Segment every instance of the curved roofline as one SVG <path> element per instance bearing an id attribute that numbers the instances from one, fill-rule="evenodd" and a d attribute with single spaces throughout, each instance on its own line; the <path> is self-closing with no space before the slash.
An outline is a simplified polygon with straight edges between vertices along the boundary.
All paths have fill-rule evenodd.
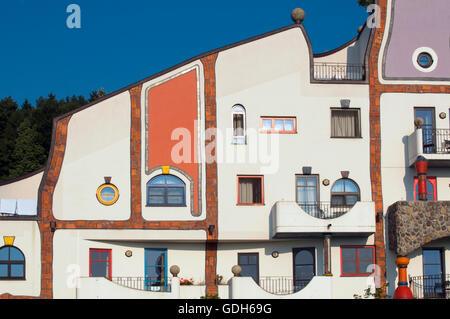
<path id="1" fill-rule="evenodd" d="M 0 182 L 0 186 L 2 186 L 14 183 L 28 178 L 38 174 L 42 172 L 44 172 L 45 168 L 45 166 L 39 169 L 21 176 L 14 178 L 1 181 Z"/>
<path id="2" fill-rule="evenodd" d="M 314 56 L 312 57 L 317 58 L 328 56 L 340 51 L 341 50 L 349 46 L 357 41 L 360 37 L 363 32 L 366 28 L 367 27 L 367 23 L 366 22 L 363 26 L 363 29 L 358 33 L 359 34 L 349 41 L 334 49 L 320 53 L 316 53 L 312 55 Z"/>

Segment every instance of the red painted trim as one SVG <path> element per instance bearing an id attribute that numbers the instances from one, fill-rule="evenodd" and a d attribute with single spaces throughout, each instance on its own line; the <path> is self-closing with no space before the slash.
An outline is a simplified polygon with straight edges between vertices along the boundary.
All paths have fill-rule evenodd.
<path id="1" fill-rule="evenodd" d="M 91 257 L 91 252 L 107 252 L 109 260 L 108 261 L 108 278 L 110 281 L 112 276 L 111 274 L 112 266 L 111 249 L 104 249 L 90 248 L 89 251 L 89 277 L 91 277 L 91 265 L 92 261 L 106 261 L 101 259 L 96 260 L 92 260 Z"/>
<path id="2" fill-rule="evenodd" d="M 236 205 L 239 206 L 261 206 L 265 205 L 264 198 L 264 176 L 262 175 L 237 175 L 237 188 L 236 186 L 237 192 L 237 201 Z M 242 178 L 257 178 L 261 179 L 261 203 L 240 203 L 239 188 L 239 179 Z"/>
<path id="3" fill-rule="evenodd" d="M 341 277 L 367 277 L 373 274 L 373 272 L 371 273 L 363 273 L 359 272 L 359 261 L 361 261 L 359 258 L 359 248 L 371 248 L 372 250 L 372 264 L 375 264 L 375 249 L 376 247 L 372 245 L 344 245 L 340 246 L 340 257 L 341 273 Z M 344 274 L 343 271 L 343 259 L 342 252 L 343 248 L 356 248 L 356 253 L 355 260 L 344 260 L 347 261 L 351 261 L 356 263 L 356 266 L 357 272 L 352 274 Z M 366 261 L 368 260 L 364 260 L 362 261 Z"/>
<path id="4" fill-rule="evenodd" d="M 269 133 L 290 134 L 296 134 L 297 132 L 297 124 L 296 117 L 285 117 L 271 116 L 273 117 L 262 116 L 260 119 L 260 133 Z M 279 131 L 274 129 L 274 120 L 293 120 L 293 130 L 287 131 L 289 130 L 285 130 Z M 272 121 L 271 130 L 264 130 L 263 127 L 263 120 L 270 120 Z M 284 123 L 283 121 L 283 125 L 284 127 Z"/>
<path id="5" fill-rule="evenodd" d="M 433 200 L 437 200 L 437 181 L 435 176 L 427 176 L 427 181 L 429 181 L 433 186 Z M 416 187 L 418 184 L 419 183 L 418 176 L 414 176 L 413 192 L 414 196 L 414 200 L 419 200 L 417 199 L 420 192 L 416 192 Z M 428 196 L 428 194 L 430 193 L 426 192 Z"/>

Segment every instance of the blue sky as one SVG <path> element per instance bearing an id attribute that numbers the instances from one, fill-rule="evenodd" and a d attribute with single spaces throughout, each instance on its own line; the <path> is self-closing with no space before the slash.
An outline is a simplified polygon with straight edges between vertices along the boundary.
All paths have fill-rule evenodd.
<path id="1" fill-rule="evenodd" d="M 299 6 L 306 11 L 305 27 L 312 42 L 314 54 L 335 48 L 356 36 L 358 26 L 363 25 L 368 15 L 363 7 L 359 7 L 357 0 L 259 0 L 229 0 L 225 1 L 201 0 L 182 1 L 126 0 L 9 0 L 0 2 L 0 98 L 11 96 L 21 104 L 27 97 L 33 104 L 37 98 L 52 93 L 60 99 L 74 94 L 88 96 L 92 90 L 103 88 L 110 93 L 204 52 L 292 24 L 290 17 L 291 10 Z M 69 29 L 65 23 L 69 15 L 65 9 L 71 4 L 78 4 L 81 9 L 81 29 Z"/>

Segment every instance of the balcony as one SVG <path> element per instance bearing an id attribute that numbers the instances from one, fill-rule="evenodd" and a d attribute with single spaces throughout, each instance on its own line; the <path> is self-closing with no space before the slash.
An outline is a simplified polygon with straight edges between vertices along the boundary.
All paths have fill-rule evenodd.
<path id="1" fill-rule="evenodd" d="M 315 80 L 322 81 L 361 81 L 365 80 L 365 68 L 363 64 L 334 63 L 328 63 L 324 62 L 318 63 L 317 61 L 314 65 L 314 73 L 313 75 Z"/>
<path id="2" fill-rule="evenodd" d="M 375 233 L 375 207 L 374 202 L 356 202 L 354 206 L 335 206 L 325 202 L 321 202 L 309 204 L 298 204 L 297 202 L 285 201 L 276 201 L 272 217 L 272 234 L 273 238 L 288 238 L 306 236 L 315 234 L 320 235 L 324 233 L 329 233 L 337 235 L 369 235 Z"/>
<path id="3" fill-rule="evenodd" d="M 446 274 L 448 275 L 416 276 L 410 277 L 409 280 L 410 288 L 413 294 L 416 299 L 450 299 L 450 275 Z"/>
<path id="4" fill-rule="evenodd" d="M 428 167 L 450 167 L 450 129 L 435 129 L 417 128 L 408 138 L 408 164 L 411 168 L 415 163 L 418 157 L 421 156 L 425 157 L 428 161 Z"/>

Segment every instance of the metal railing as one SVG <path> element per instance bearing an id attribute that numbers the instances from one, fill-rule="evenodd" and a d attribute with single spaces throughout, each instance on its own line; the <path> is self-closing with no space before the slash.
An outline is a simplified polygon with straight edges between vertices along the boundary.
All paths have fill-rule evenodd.
<path id="1" fill-rule="evenodd" d="M 418 299 L 450 299 L 450 275 L 446 275 L 420 276 L 410 276 L 409 279 L 410 288 L 412 292 L 414 297 Z"/>
<path id="2" fill-rule="evenodd" d="M 278 295 L 285 295 L 294 293 L 302 289 L 307 286 L 311 279 L 295 279 L 295 280 L 291 277 L 260 277 L 259 282 L 259 286 L 264 290 L 270 293 Z"/>
<path id="3" fill-rule="evenodd" d="M 365 79 L 365 68 L 363 64 L 334 63 L 316 62 L 314 65 L 314 80 L 349 80 L 360 81 Z"/>
<path id="4" fill-rule="evenodd" d="M 111 281 L 119 285 L 129 288 L 146 291 L 165 292 L 171 292 L 171 286 L 170 281 L 164 281 L 160 278 L 144 277 L 111 277 Z"/>
<path id="5" fill-rule="evenodd" d="M 298 202 L 298 205 L 307 213 L 312 216 L 316 218 L 323 219 L 331 219 L 339 217 L 343 215 L 349 211 L 354 205 L 337 205 L 330 202 L 323 202 L 301 203 Z"/>
<path id="6" fill-rule="evenodd" d="M 450 153 L 450 129 L 442 129 L 422 128 L 423 140 L 423 152 L 427 154 L 441 154 Z"/>

